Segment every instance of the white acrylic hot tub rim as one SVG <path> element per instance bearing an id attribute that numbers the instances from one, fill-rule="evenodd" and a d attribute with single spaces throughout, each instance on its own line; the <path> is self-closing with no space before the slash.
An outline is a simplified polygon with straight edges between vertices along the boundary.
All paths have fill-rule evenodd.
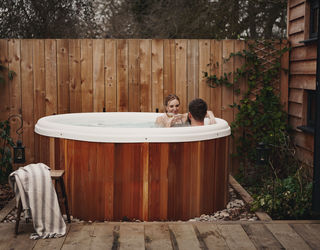
<path id="1" fill-rule="evenodd" d="M 73 113 L 47 116 L 39 119 L 35 127 L 35 131 L 36 133 L 44 136 L 69 139 L 81 141 L 95 142 L 118 143 L 133 143 L 154 142 L 158 142 L 162 143 L 167 142 L 185 142 L 209 140 L 224 137 L 230 135 L 231 132 L 228 123 L 222 119 L 216 118 L 216 124 L 202 126 L 186 127 L 156 128 L 158 127 L 148 128 L 127 128 L 105 127 L 96 127 L 73 125 L 61 123 L 61 119 L 70 120 L 79 119 L 79 121 L 90 121 L 90 119 L 116 119 L 116 121 L 122 120 L 128 123 L 131 121 L 137 121 L 146 122 L 155 121 L 156 117 L 163 114 L 161 113 L 131 112 L 93 112 L 89 113 Z"/>

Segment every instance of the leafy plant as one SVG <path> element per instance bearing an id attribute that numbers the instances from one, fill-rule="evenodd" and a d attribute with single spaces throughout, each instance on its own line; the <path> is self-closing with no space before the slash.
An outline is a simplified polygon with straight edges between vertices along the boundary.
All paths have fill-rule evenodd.
<path id="1" fill-rule="evenodd" d="M 3 74 L 3 73 L 7 68 L 4 66 L 0 64 L 0 74 L 1 72 L 0 77 L 0 83 L 4 83 L 5 81 Z M 8 72 L 8 76 L 9 80 L 12 80 L 15 74 L 15 72 L 10 70 Z"/>
<path id="2" fill-rule="evenodd" d="M 311 218 L 311 210 L 312 182 L 307 181 L 307 178 L 302 177 L 299 169 L 296 174 L 288 176 L 287 178 L 281 179 L 277 178 L 271 181 L 266 181 L 260 191 L 261 193 L 254 195 L 254 201 L 252 205 L 252 210 L 255 211 L 261 209 L 271 215 L 273 219 L 306 219 Z"/>
<path id="3" fill-rule="evenodd" d="M 3 183 L 7 181 L 9 175 L 12 171 L 12 156 L 11 149 L 14 145 L 14 143 L 11 137 L 10 136 L 10 124 L 8 120 L 4 121 L 0 121 L 0 183 Z"/>
<path id="4" fill-rule="evenodd" d="M 287 123 L 287 115 L 284 111 L 280 99 L 280 94 L 276 87 L 277 78 L 279 79 L 281 70 L 288 70 L 281 68 L 280 58 L 284 53 L 288 51 L 288 48 L 278 49 L 269 41 L 248 43 L 248 49 L 240 52 L 230 54 L 228 60 L 233 57 L 240 57 L 245 59 L 245 63 L 233 72 L 219 77 L 212 75 L 204 74 L 210 87 L 215 87 L 223 85 L 234 88 L 236 94 L 240 94 L 240 79 L 245 79 L 248 87 L 239 103 L 235 103 L 231 106 L 238 109 L 235 120 L 231 123 L 232 135 L 234 136 L 236 145 L 236 152 L 234 155 L 240 162 L 240 171 L 239 175 L 241 184 L 250 189 L 255 199 L 255 209 L 261 208 L 268 212 L 272 209 L 272 214 L 276 218 L 297 218 L 300 216 L 305 216 L 310 206 L 311 183 L 307 179 L 300 181 L 297 172 L 301 165 L 299 161 L 295 159 L 295 151 L 294 146 L 290 139 L 289 130 L 290 129 Z M 256 164 L 259 153 L 256 147 L 260 142 L 266 145 L 269 153 L 265 164 L 261 165 Z M 263 45 L 264 51 L 268 50 L 272 52 L 265 56 L 259 54 Z M 234 82 L 229 81 L 231 74 L 233 75 Z M 287 208 L 293 206 L 292 210 Z"/>

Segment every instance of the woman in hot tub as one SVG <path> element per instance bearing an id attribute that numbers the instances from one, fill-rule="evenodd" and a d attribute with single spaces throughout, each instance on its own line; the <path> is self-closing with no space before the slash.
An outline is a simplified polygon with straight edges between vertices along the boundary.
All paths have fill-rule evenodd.
<path id="1" fill-rule="evenodd" d="M 162 127 L 175 127 L 186 126 L 190 125 L 190 121 L 188 117 L 188 113 L 182 114 L 179 113 L 180 105 L 180 100 L 178 96 L 174 94 L 171 94 L 166 97 L 164 101 L 165 113 L 157 118 L 155 122 L 157 126 Z M 215 123 L 214 115 L 213 115 L 212 111 L 207 111 L 206 117 L 210 118 L 209 119 L 209 124 L 211 124 Z"/>

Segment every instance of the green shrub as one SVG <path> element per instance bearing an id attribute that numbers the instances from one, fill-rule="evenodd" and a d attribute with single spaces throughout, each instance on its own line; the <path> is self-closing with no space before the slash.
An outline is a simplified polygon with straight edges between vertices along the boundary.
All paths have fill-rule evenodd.
<path id="1" fill-rule="evenodd" d="M 297 175 L 290 176 L 284 179 L 277 179 L 266 181 L 261 189 L 261 194 L 253 194 L 254 201 L 252 207 L 252 211 L 262 210 L 269 214 L 273 219 L 307 219 L 311 218 L 311 207 L 312 187 L 312 183 L 302 179 Z"/>

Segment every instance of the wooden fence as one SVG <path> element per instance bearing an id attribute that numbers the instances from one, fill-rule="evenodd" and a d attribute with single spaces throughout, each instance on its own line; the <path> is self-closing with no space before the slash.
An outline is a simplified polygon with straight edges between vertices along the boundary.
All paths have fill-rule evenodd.
<path id="1" fill-rule="evenodd" d="M 21 114 L 23 118 L 23 143 L 26 148 L 26 155 L 27 163 L 40 161 L 42 154 L 49 154 L 44 150 L 39 150 L 39 138 L 34 132 L 34 126 L 38 119 L 47 115 L 75 112 L 84 112 L 119 111 L 154 112 L 158 108 L 161 113 L 163 109 L 163 98 L 172 92 L 180 96 L 182 112 L 186 112 L 188 102 L 196 97 L 204 98 L 216 116 L 232 122 L 235 116 L 235 110 L 228 106 L 239 99 L 241 95 L 235 95 L 232 88 L 223 87 L 213 88 L 208 87 L 202 72 L 207 72 L 218 76 L 232 71 L 242 65 L 242 59 L 233 58 L 227 62 L 223 61 L 233 52 L 241 51 L 247 47 L 245 41 L 235 40 L 145 40 L 83 39 L 79 40 L 67 39 L 48 39 L 44 40 L 32 39 L 1 39 L 0 44 L 0 63 L 16 73 L 13 80 L 0 83 L 0 120 L 4 120 L 13 114 Z M 280 97 L 287 106 L 287 93 L 288 79 L 287 75 L 283 75 L 280 82 L 281 88 L 286 93 Z M 18 120 L 11 118 L 12 136 L 16 141 L 17 137 L 15 132 L 19 126 Z M 281 61 L 286 65 L 288 61 L 288 55 Z M 209 63 L 218 63 L 219 67 L 212 67 Z M 243 83 L 241 88 L 243 92 L 246 87 Z"/>

